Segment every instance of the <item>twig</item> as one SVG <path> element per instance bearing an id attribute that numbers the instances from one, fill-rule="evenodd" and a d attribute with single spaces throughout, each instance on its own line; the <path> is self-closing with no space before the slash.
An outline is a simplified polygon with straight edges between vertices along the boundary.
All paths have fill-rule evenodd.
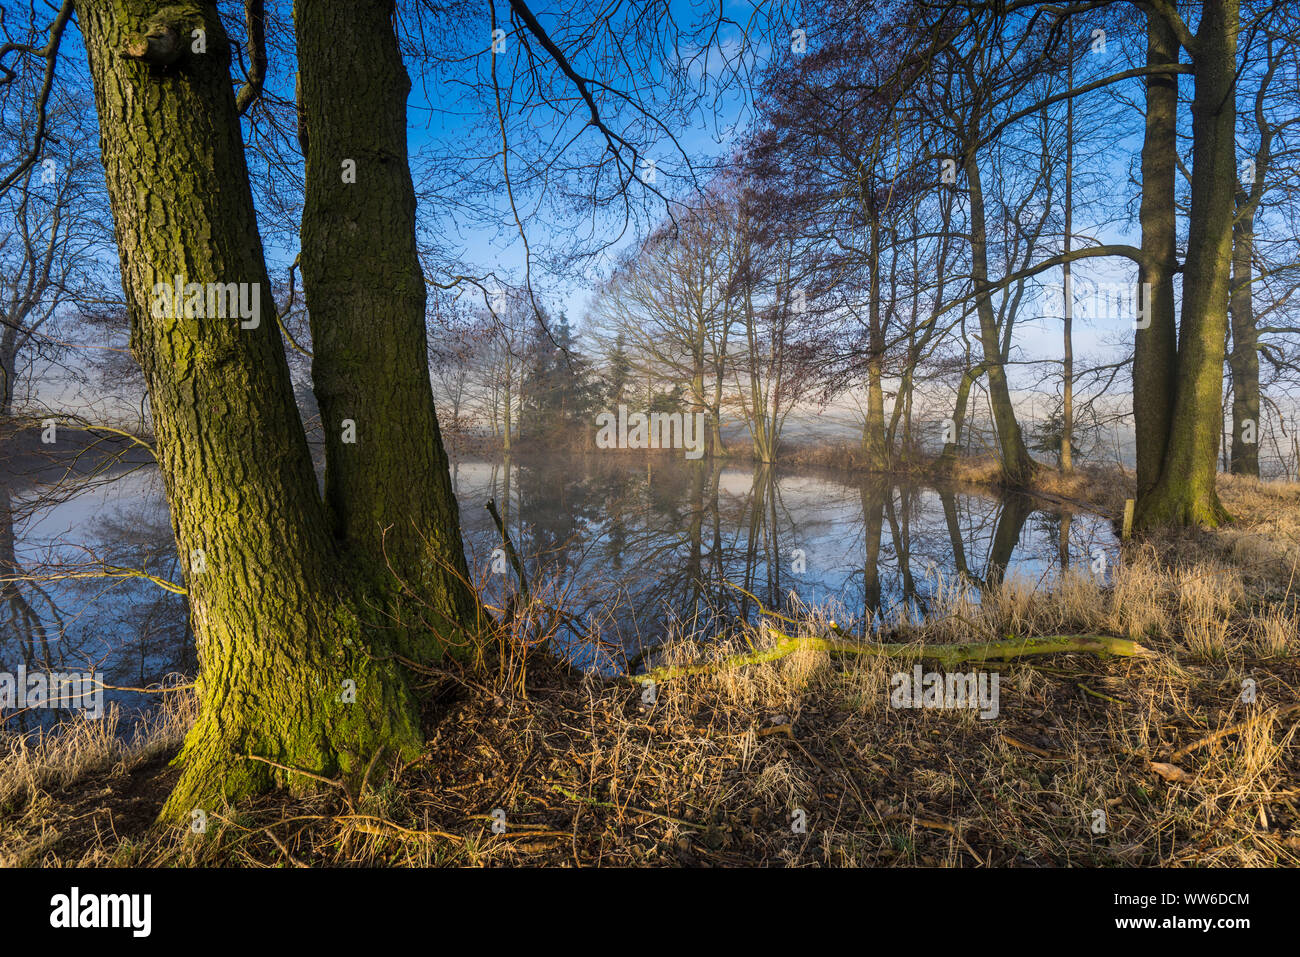
<path id="1" fill-rule="evenodd" d="M 1093 690 L 1081 682 L 1077 682 L 1076 686 L 1090 696 L 1113 703 L 1117 705 L 1123 706 L 1124 702 L 1118 699 Z"/>
<path id="2" fill-rule="evenodd" d="M 485 506 L 496 526 L 501 537 L 506 556 L 516 574 L 519 584 L 521 596 L 526 603 L 529 599 L 529 586 L 522 565 L 496 506 L 495 499 L 489 499 Z"/>
<path id="3" fill-rule="evenodd" d="M 258 761 L 288 772 L 300 775 L 337 787 L 347 793 L 345 785 L 341 781 L 278 763 L 257 755 L 249 754 L 242 756 L 246 759 Z"/>
<path id="4" fill-rule="evenodd" d="M 358 829 L 365 833 L 376 834 L 384 833 L 374 825 L 380 825 L 398 832 L 402 835 L 425 839 L 440 838 L 460 843 L 464 843 L 464 837 L 439 830 L 416 830 L 403 827 L 385 819 L 368 815 L 351 814 L 337 816 L 332 819 L 339 822 L 348 821 L 362 822 L 357 825 Z"/>
<path id="5" fill-rule="evenodd" d="M 307 868 L 308 866 L 292 854 L 287 847 L 274 833 L 269 826 L 263 829 L 263 831 L 294 866 L 300 868 Z"/>
<path id="6" fill-rule="evenodd" d="M 1022 741 L 1006 733 L 1000 735 L 1001 740 L 1010 746 L 1036 755 L 1040 757 L 1051 759 L 1059 756 L 1047 750 Z"/>

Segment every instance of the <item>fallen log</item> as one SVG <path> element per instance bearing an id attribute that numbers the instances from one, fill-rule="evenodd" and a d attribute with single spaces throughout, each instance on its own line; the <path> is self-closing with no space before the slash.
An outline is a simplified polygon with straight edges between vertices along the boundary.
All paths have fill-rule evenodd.
<path id="1" fill-rule="evenodd" d="M 865 643 L 816 635 L 794 636 L 770 629 L 778 640 L 773 646 L 730 655 L 714 660 L 655 668 L 641 674 L 628 676 L 630 682 L 641 685 L 663 682 L 678 677 L 719 671 L 777 660 L 801 650 L 824 651 L 834 655 L 887 657 L 913 660 L 918 659 L 935 660 L 945 667 L 959 664 L 1010 660 L 1029 656 L 1060 653 L 1088 653 L 1104 657 L 1112 655 L 1126 657 L 1151 655 L 1151 651 L 1134 640 L 1099 634 L 1046 636 L 1027 638 L 1009 637 L 1003 641 L 938 644 L 902 643 Z"/>

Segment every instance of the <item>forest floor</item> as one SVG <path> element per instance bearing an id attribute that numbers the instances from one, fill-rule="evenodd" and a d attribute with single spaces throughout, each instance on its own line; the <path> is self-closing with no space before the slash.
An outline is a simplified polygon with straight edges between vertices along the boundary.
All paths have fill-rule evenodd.
<path id="1" fill-rule="evenodd" d="M 1062 654 L 956 668 L 999 675 L 999 710 L 991 721 L 968 709 L 893 708 L 890 679 L 914 662 L 802 649 L 774 661 L 664 680 L 652 696 L 624 681 L 573 673 L 537 653 L 500 663 L 502 674 L 429 674 L 426 753 L 411 765 L 375 767 L 358 795 L 339 787 L 297 796 L 282 791 L 211 815 L 205 835 L 151 827 L 177 772 L 168 765 L 192 716 L 192 701 L 175 692 L 130 739 L 105 718 L 47 740 L 0 739 L 0 863 L 12 865 L 229 865 L 262 866 L 581 865 L 1300 866 L 1300 485 L 1224 479 L 1220 496 L 1237 521 L 1220 529 L 1165 535 L 1129 544 L 1107 580 L 1075 572 L 1049 592 L 1013 579 L 975 603 L 956 590 L 927 621 L 897 623 L 880 640 L 926 644 L 1065 634 L 1102 634 L 1137 639 L 1145 653 L 1129 657 Z M 1048 478 L 1037 492 L 1114 516 L 1132 478 L 1085 472 L 1069 482 Z M 724 655 L 681 639 L 658 664 Z M 831 626 L 812 609 L 799 630 L 822 635 Z M 779 640 L 762 627 L 747 637 L 756 648 Z"/>

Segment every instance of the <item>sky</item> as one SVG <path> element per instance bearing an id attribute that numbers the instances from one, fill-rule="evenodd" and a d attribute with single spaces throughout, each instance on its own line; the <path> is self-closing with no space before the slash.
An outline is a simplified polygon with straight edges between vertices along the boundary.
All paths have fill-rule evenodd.
<path id="1" fill-rule="evenodd" d="M 486 76 L 493 62 L 491 24 L 486 4 L 480 21 L 463 22 L 457 31 L 439 38 L 441 52 L 462 56 L 454 71 L 427 74 L 413 61 L 408 67 L 414 79 L 408 109 L 408 134 L 419 190 L 422 159 L 469 144 L 488 143 L 498 129 L 497 117 L 483 98 L 466 98 L 458 79 Z M 467 208 L 474 195 L 445 193 L 421 206 L 423 227 L 474 270 L 492 270 L 518 281 L 523 274 L 524 248 L 497 174 L 496 189 L 486 193 L 480 208 Z M 553 187 L 539 200 L 535 191 L 523 190 L 515 198 L 536 215 L 525 224 L 528 241 L 535 255 L 534 282 L 550 302 L 566 312 L 583 344 L 581 323 L 599 270 L 559 272 L 545 268 L 544 260 L 563 252 L 574 237 L 573 217 L 564 208 L 565 198 Z M 734 53 L 738 35 L 734 28 L 724 31 L 706 54 L 696 57 L 690 77 L 710 81 L 714 98 L 673 131 L 701 169 L 727 155 L 753 120 L 752 89 L 717 89 L 721 48 Z M 586 114 L 576 101 L 571 114 L 560 120 L 555 113 L 524 115 L 506 98 L 512 164 L 546 154 L 547 147 L 571 136 L 579 148 L 600 145 L 599 133 L 583 126 Z M 1095 301 L 1076 305 L 1075 348 L 1080 362 L 1112 355 L 1131 334 L 1131 317 L 1124 312 L 1096 317 Z M 1096 158 L 1092 172 L 1113 201 L 1134 195 L 1128 167 L 1140 149 L 1140 115 L 1130 110 L 1124 123 L 1132 123 L 1126 134 L 1107 131 L 1114 142 Z M 1060 355 L 1060 324 L 1055 312 L 1037 319 L 1033 301 L 1027 303 L 1017 328 L 1016 358 L 1025 362 L 1054 359 Z M 1112 284 L 1132 282 L 1136 270 L 1125 261 L 1095 260 L 1076 266 L 1076 290 L 1087 291 L 1089 280 Z M 613 254 L 627 247 L 663 212 L 662 202 L 635 183 L 631 192 L 641 229 L 628 231 L 610 247 Z M 1138 243 L 1135 223 L 1113 222 L 1099 228 L 1076 214 L 1075 233 L 1105 242 Z M 665 138 L 649 137 L 646 154 L 655 158 L 665 191 L 683 171 L 683 164 Z M 609 76 L 620 89 L 652 90 L 665 79 L 665 63 L 652 61 L 633 77 Z M 268 86 L 282 95 L 291 95 L 294 64 L 288 56 L 272 55 Z M 534 7 L 540 23 L 555 36 L 565 35 L 569 7 L 547 2 Z M 1102 66 L 1119 65 L 1143 37 L 1127 37 L 1112 27 Z M 296 252 L 290 235 L 283 241 L 268 236 L 267 245 L 273 276 L 281 276 Z M 598 80 L 608 63 L 596 49 L 574 55 L 575 68 Z M 507 36 L 498 49 L 498 74 L 508 77 L 520 48 L 517 36 Z M 1038 386 L 1049 373 L 1047 364 L 1012 368 L 1012 383 Z M 84 70 L 84 52 L 74 25 L 64 42 L 63 57 Z M 754 54 L 758 62 L 787 51 L 764 40 L 757 40 Z M 725 0 L 727 14 L 743 21 L 751 5 Z M 689 21 L 692 4 L 673 0 L 674 16 Z M 484 152 L 477 175 L 485 175 L 501 159 Z M 552 92 L 572 96 L 572 87 L 561 79 Z M 636 116 L 609 115 L 611 122 L 637 123 Z M 621 225 L 616 218 L 604 221 L 612 237 Z M 1059 283 L 1059 271 L 1043 274 L 1043 282 Z M 687 47 L 678 53 L 687 58 L 702 51 Z M 515 176 L 525 178 L 531 169 L 514 167 Z M 500 3 L 496 14 L 504 21 L 507 5 Z M 810 43 L 818 42 L 815 29 L 810 29 Z"/>
<path id="2" fill-rule="evenodd" d="M 701 167 L 722 159 L 740 141 L 754 116 L 749 90 L 731 88 L 706 110 L 693 117 L 694 123 L 682 131 L 679 139 Z M 1086 354 L 1109 350 L 1110 341 L 1129 332 L 1128 316 L 1089 316 L 1089 282 L 1107 283 L 1132 282 L 1136 271 L 1126 262 L 1093 261 L 1075 266 L 1075 288 L 1082 301 L 1076 307 L 1076 350 Z M 498 197 L 496 222 L 454 221 L 443 235 L 462 238 L 455 247 L 470 262 L 497 265 L 520 276 L 523 270 L 523 245 L 504 197 Z M 441 88 L 428 89 L 417 82 L 411 98 L 411 151 L 419 152 L 460 133 L 459 123 L 432 122 L 432 118 L 444 119 L 456 96 L 455 90 L 440 98 Z M 561 276 L 554 273 L 534 273 L 534 277 L 577 326 L 581 344 L 581 321 L 591 297 L 592 276 Z M 1027 307 L 1017 334 L 1017 348 L 1026 360 L 1060 355 L 1059 319 L 1050 316 L 1037 321 Z M 1134 137 L 1102 163 L 1098 173 L 1109 180 L 1112 194 L 1128 192 L 1128 162 L 1140 147 L 1140 115 L 1133 113 Z M 527 225 L 528 240 L 536 253 L 563 248 L 571 236 L 549 219 L 544 215 Z M 1075 234 L 1109 242 L 1137 243 L 1136 230 L 1120 225 L 1098 229 L 1086 221 L 1075 221 Z M 667 143 L 661 143 L 653 150 L 666 156 L 659 160 L 660 172 L 667 176 L 680 172 L 682 164 Z M 559 31 L 558 21 L 549 3 L 538 7 L 538 17 L 547 31 Z M 653 215 L 662 212 L 662 203 L 643 194 L 633 198 Z M 1110 56 L 1118 59 L 1128 38 L 1112 35 L 1109 41 Z M 482 26 L 484 40 L 479 58 L 490 58 L 490 24 L 485 17 Z M 701 61 L 714 76 L 723 58 L 711 50 Z M 737 36 L 734 29 L 716 45 L 734 52 Z M 772 56 L 773 45 L 763 40 L 755 53 L 762 61 Z M 729 4 L 729 13 L 740 19 L 747 4 Z M 500 55 L 505 61 L 515 48 L 512 36 Z M 1044 282 L 1060 283 L 1059 270 L 1042 276 Z M 523 134 L 513 120 L 509 125 L 512 142 Z M 614 248 L 626 248 L 637 237 L 629 233 Z M 495 126 L 497 117 L 490 115 L 476 120 Z M 678 2 L 681 17 L 689 15 L 688 5 Z M 697 66 L 691 76 L 701 78 L 704 71 Z M 463 117 L 460 123 L 476 123 L 475 118 Z M 592 139 L 598 134 L 589 129 L 584 135 Z"/>

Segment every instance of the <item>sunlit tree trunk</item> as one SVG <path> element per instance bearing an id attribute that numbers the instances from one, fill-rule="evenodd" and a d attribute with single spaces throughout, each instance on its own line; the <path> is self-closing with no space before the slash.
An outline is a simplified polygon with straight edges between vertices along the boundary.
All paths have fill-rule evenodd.
<path id="1" fill-rule="evenodd" d="M 302 104 L 307 128 L 306 191 L 301 230 L 301 264 L 314 344 L 313 380 L 324 427 L 326 459 L 325 498 L 336 532 L 368 574 L 385 587 L 396 587 L 399 573 L 430 613 L 422 618 L 437 629 L 411 629 L 412 653 L 437 654 L 439 642 L 465 644 L 461 629 L 472 626 L 475 612 L 461 540 L 458 512 L 431 391 L 426 334 L 426 288 L 416 249 L 416 201 L 407 158 L 406 101 L 410 86 L 393 29 L 393 0 L 297 0 L 294 7 Z"/>
<path id="2" fill-rule="evenodd" d="M 284 776 L 264 761 L 321 775 L 357 774 L 380 748 L 415 754 L 421 741 L 413 698 L 404 677 L 394 666 L 384 630 L 373 628 L 375 597 L 346 573 L 323 506 L 294 398 L 258 233 L 229 68 L 229 46 L 213 3 L 188 3 L 165 7 L 143 0 L 82 0 L 76 5 L 94 83 L 104 162 L 135 355 L 143 369 L 199 655 L 199 715 L 177 760 L 184 770 L 161 815 L 168 821 L 189 821 L 193 809 L 213 810 Z M 258 325 L 242 328 L 240 318 L 171 317 L 155 296 L 155 283 L 172 283 L 177 275 L 186 283 L 248 283 L 261 305 Z M 191 47 L 197 30 L 206 50 Z"/>

